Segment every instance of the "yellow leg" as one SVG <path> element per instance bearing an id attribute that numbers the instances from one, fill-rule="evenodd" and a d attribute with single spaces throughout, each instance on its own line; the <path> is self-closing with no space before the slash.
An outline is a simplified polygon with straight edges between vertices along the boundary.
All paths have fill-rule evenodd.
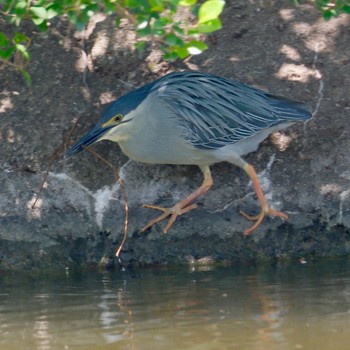
<path id="1" fill-rule="evenodd" d="M 158 210 L 163 211 L 163 214 L 151 221 L 141 229 L 141 232 L 144 232 L 155 224 L 165 219 L 170 216 L 168 222 L 164 228 L 162 233 L 166 233 L 171 227 L 177 218 L 177 217 L 190 211 L 191 210 L 196 208 L 198 206 L 195 204 L 189 204 L 192 202 L 198 197 L 203 194 L 209 190 L 213 183 L 209 166 L 202 166 L 201 169 L 204 175 L 204 179 L 202 185 L 196 190 L 187 197 L 179 202 L 171 208 L 165 208 L 157 206 L 151 205 L 142 205 L 146 208 L 149 208 Z"/>
<path id="2" fill-rule="evenodd" d="M 242 211 L 239 212 L 245 217 L 250 220 L 256 221 L 255 224 L 244 232 L 244 235 L 248 235 L 252 232 L 259 226 L 266 215 L 277 216 L 282 218 L 287 221 L 288 215 L 282 212 L 271 209 L 268 205 L 265 197 L 262 190 L 255 170 L 253 166 L 247 163 L 243 168 L 250 178 L 251 179 L 260 204 L 262 209 L 260 214 L 256 216 L 252 216 L 248 215 Z"/>

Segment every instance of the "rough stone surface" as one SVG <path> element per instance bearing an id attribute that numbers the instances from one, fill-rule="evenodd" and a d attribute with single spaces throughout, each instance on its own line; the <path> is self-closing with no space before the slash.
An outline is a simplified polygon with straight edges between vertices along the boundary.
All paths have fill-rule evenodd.
<path id="1" fill-rule="evenodd" d="M 288 222 L 268 217 L 257 231 L 247 238 L 241 234 L 251 224 L 238 213 L 240 209 L 253 214 L 258 210 L 253 191 L 245 174 L 239 169 L 224 163 L 213 166 L 214 187 L 199 200 L 197 209 L 179 218 L 167 235 L 161 235 L 162 224 L 156 225 L 148 233 L 140 234 L 138 230 L 158 212 L 140 207 L 142 203 L 170 206 L 196 188 L 202 180 L 200 171 L 195 167 L 138 164 L 127 159 L 116 144 L 104 142 L 93 148 L 119 169 L 126 185 L 129 203 L 129 231 L 121 258 L 126 263 L 159 263 L 191 261 L 205 257 L 214 259 L 239 261 L 324 256 L 348 255 L 350 250 L 350 94 L 350 17 L 345 15 L 324 23 L 320 14 L 311 6 L 294 7 L 286 1 L 227 2 L 223 18 L 224 28 L 208 40 L 209 50 L 202 55 L 174 64 L 163 62 L 159 53 L 150 47 L 140 56 L 134 49 L 134 33 L 126 23 L 122 29 L 114 29 L 112 21 L 98 15 L 85 32 L 85 38 L 65 21 L 54 23 L 50 32 L 42 34 L 27 23 L 25 31 L 33 40 L 31 51 L 32 60 L 28 68 L 33 80 L 33 88 L 27 88 L 21 75 L 8 69 L 0 71 L 0 189 L 0 270 L 59 268 L 70 266 L 113 264 L 114 253 L 121 241 L 124 223 L 124 200 L 114 173 L 86 152 L 68 161 L 57 161 L 51 170 L 36 208 L 31 207 L 52 155 L 65 138 L 75 121 L 80 118 L 73 136 L 74 141 L 91 129 L 97 121 L 105 103 L 132 89 L 173 70 L 194 69 L 240 80 L 280 95 L 311 103 L 315 117 L 305 125 L 296 125 L 264 142 L 258 151 L 245 158 L 256 167 L 268 198 L 273 207 L 289 214 Z"/>

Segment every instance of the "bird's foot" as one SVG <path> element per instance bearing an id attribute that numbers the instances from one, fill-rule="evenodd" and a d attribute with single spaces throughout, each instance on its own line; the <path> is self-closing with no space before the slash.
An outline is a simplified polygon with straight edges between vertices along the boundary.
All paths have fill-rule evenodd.
<path id="1" fill-rule="evenodd" d="M 166 225 L 163 229 L 163 233 L 165 234 L 171 227 L 176 220 L 178 216 L 179 216 L 188 212 L 193 209 L 197 208 L 197 204 L 193 204 L 183 207 L 181 206 L 181 202 L 170 208 L 166 208 L 158 206 L 152 205 L 143 205 L 143 207 L 162 211 L 164 213 L 159 216 L 151 221 L 141 229 L 141 232 L 145 232 L 147 230 L 155 224 L 165 219 L 169 216 L 171 216 L 170 217 L 167 224 Z"/>
<path id="2" fill-rule="evenodd" d="M 249 215 L 242 211 L 240 211 L 240 214 L 249 220 L 254 221 L 256 221 L 254 225 L 245 231 L 244 234 L 246 236 L 253 232 L 261 223 L 264 218 L 266 215 L 273 216 L 281 217 L 282 219 L 286 220 L 288 219 L 288 215 L 282 212 L 275 210 L 274 210 L 269 207 L 267 207 L 262 209 L 261 213 L 255 216 L 253 216 Z"/>

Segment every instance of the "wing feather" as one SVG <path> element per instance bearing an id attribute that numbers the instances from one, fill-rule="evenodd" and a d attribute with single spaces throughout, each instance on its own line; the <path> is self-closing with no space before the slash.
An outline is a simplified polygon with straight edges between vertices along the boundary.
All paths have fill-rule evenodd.
<path id="1" fill-rule="evenodd" d="M 218 148 L 241 141 L 256 134 L 261 130 L 285 123 L 309 119 L 311 115 L 306 105 L 283 98 L 275 96 L 263 91 L 232 80 L 196 72 L 185 72 L 180 73 L 172 73 L 160 79 L 152 88 L 154 94 L 164 102 L 172 111 L 184 133 L 186 140 L 198 148 L 205 149 Z"/>

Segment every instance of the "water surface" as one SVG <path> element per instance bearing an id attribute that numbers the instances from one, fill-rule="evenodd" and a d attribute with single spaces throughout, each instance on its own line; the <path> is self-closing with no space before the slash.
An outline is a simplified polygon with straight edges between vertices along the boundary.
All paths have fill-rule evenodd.
<path id="1" fill-rule="evenodd" d="M 75 273 L 67 272 L 59 276 L 41 277 L 0 276 L 0 350 L 36 349 L 40 350 L 59 349 L 160 349 L 164 350 L 181 349 L 205 350 L 246 349 L 289 349 L 350 350 L 350 263 L 346 261 L 327 262 L 296 264 L 292 266 L 254 267 L 220 267 L 200 266 L 177 269 L 161 268 L 107 272 Z"/>

